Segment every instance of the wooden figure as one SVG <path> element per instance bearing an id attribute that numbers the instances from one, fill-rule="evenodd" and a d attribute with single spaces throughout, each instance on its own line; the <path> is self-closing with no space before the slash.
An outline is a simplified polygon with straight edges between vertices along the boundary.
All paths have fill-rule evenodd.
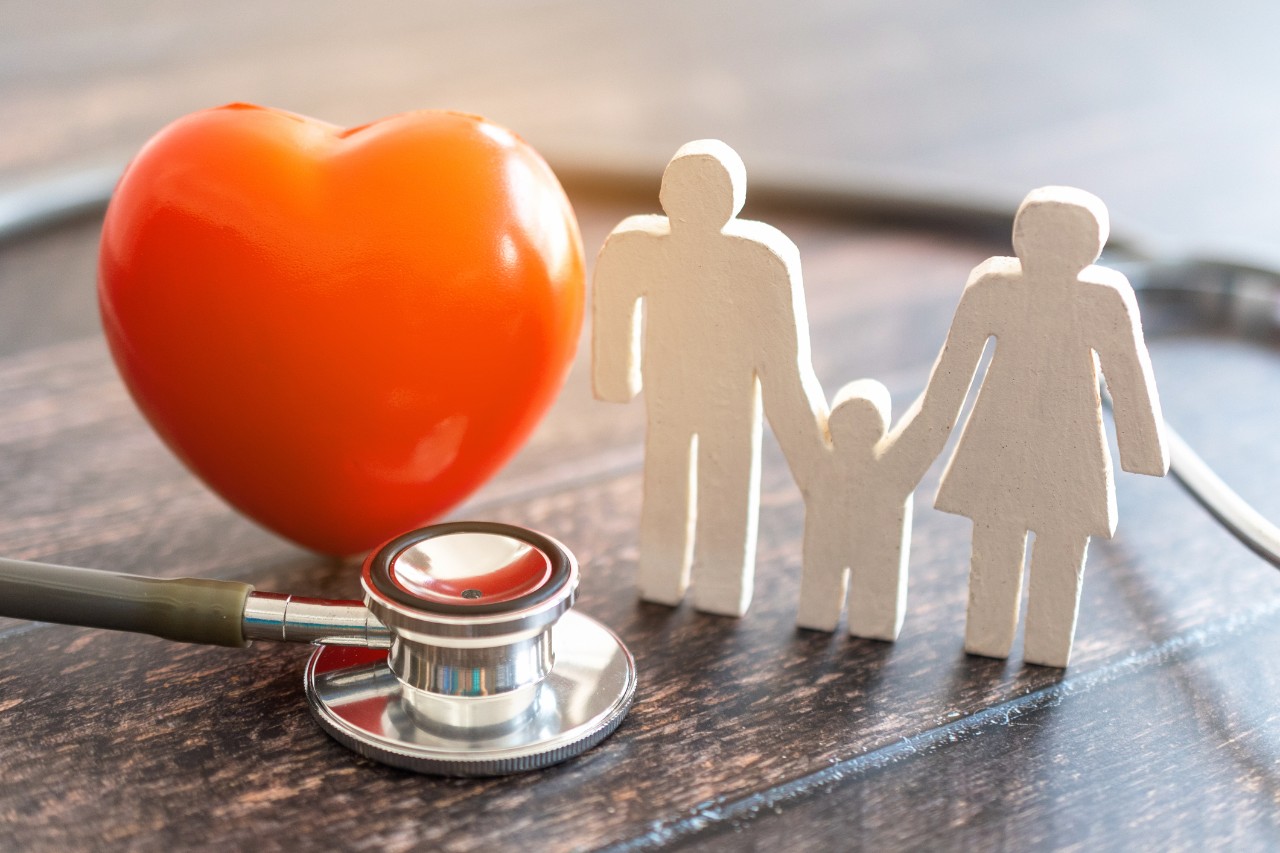
<path id="1" fill-rule="evenodd" d="M 995 336 L 994 353 L 941 484 L 934 506 L 972 519 L 973 537 L 965 647 L 969 653 L 1001 658 L 1009 655 L 1016 631 L 1028 532 L 1034 533 L 1024 647 L 1026 662 L 1065 668 L 1070 658 L 1089 538 L 1114 534 L 1117 513 L 1111 461 L 1104 434 L 1098 381 L 1100 368 L 1110 390 L 1122 468 L 1131 472 L 1163 477 L 1169 464 L 1162 417 L 1133 289 L 1121 273 L 1095 265 L 1110 227 L 1102 201 L 1076 188 L 1048 187 L 1030 192 L 1017 212 L 1012 236 L 1017 258 L 992 258 L 975 268 L 969 277 L 947 340 L 931 374 L 920 415 L 938 432 L 931 441 L 936 447 L 958 417 L 988 337 Z"/>
<path id="2" fill-rule="evenodd" d="M 682 599 L 693 573 L 695 607 L 713 613 L 742 616 L 751 600 L 757 527 L 762 405 L 790 462 L 816 444 L 825 444 L 826 403 L 813 372 L 798 250 L 784 234 L 767 224 L 736 218 L 745 200 L 746 174 L 740 157 L 722 141 L 704 140 L 681 146 L 663 174 L 659 199 L 666 215 L 632 216 L 613 230 L 600 253 L 594 274 L 593 383 L 597 398 L 625 403 L 646 387 L 647 426 L 640 542 L 639 588 L 644 599 L 674 605 Z"/>
<path id="3" fill-rule="evenodd" d="M 888 388 L 876 380 L 864 379 L 846 385 L 837 393 L 828 423 L 832 443 L 817 461 L 798 472 L 806 505 L 802 583 L 797 623 L 800 627 L 833 632 L 848 600 L 848 632 L 856 636 L 889 641 L 897 640 L 905 612 L 913 489 L 941 448 L 926 445 L 928 423 L 914 409 L 887 435 L 891 406 Z M 946 434 L 935 428 L 933 436 Z"/>

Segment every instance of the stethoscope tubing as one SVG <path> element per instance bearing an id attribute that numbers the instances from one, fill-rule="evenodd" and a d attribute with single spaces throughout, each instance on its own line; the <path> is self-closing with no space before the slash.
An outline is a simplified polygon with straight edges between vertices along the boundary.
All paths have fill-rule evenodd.
<path id="1" fill-rule="evenodd" d="M 751 198 L 757 204 L 887 224 L 948 229 L 1000 239 L 1009 233 L 1017 199 L 986 198 L 960 191 L 926 190 L 911 182 L 892 183 L 815 163 L 807 169 L 793 167 L 787 172 L 752 167 Z M 0 194 L 0 246 L 32 233 L 100 213 L 109 201 L 122 169 L 106 167 L 72 172 Z M 1280 530 L 1225 483 L 1166 421 L 1166 433 L 1170 448 L 1170 473 L 1212 516 L 1247 547 L 1280 569 Z M 580 158 L 554 158 L 563 183 L 624 195 L 656 192 L 656 179 L 649 165 L 638 158 L 624 158 L 614 162 Z M 1280 273 L 1240 263 L 1172 260 L 1157 262 L 1166 277 L 1182 268 L 1194 273 L 1209 268 L 1227 275 L 1227 282 L 1207 289 L 1168 284 L 1131 274 L 1136 291 L 1189 296 L 1209 294 L 1231 296 L 1229 278 L 1236 273 L 1263 277 L 1271 283 L 1270 301 L 1280 306 Z M 1108 242 L 1108 255 L 1118 254 L 1138 262 L 1156 264 L 1149 239 L 1113 233 Z M 1272 323 L 1280 318 L 1272 304 Z"/>

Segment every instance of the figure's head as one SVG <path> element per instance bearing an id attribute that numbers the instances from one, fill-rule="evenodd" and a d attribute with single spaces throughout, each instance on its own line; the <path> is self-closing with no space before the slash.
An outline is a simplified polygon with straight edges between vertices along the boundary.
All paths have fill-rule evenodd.
<path id="1" fill-rule="evenodd" d="M 853 447 L 871 447 L 884 436 L 888 428 L 891 415 L 891 400 L 889 391 L 883 383 L 873 379 L 860 379 L 844 386 L 837 392 L 830 415 L 829 424 L 833 442 L 837 449 Z"/>
<path id="2" fill-rule="evenodd" d="M 1105 205 L 1095 196 L 1082 190 L 1068 187 L 1045 187 L 1033 191 L 1025 197 L 1015 217 L 1013 233 L 1013 247 L 1024 269 L 1039 269 L 1073 276 L 1098 259 L 1109 233 L 1109 218 Z"/>
<path id="3" fill-rule="evenodd" d="M 718 231 L 741 210 L 745 200 L 746 182 L 745 168 L 739 156 L 726 144 L 717 140 L 699 140 L 682 145 L 669 163 L 663 175 L 660 192 L 660 202 L 673 228 L 691 228 Z"/>

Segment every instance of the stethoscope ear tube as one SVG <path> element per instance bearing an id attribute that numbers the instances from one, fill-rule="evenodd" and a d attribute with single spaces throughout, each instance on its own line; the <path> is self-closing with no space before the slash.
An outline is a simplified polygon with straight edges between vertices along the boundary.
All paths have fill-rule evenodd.
<path id="1" fill-rule="evenodd" d="M 1173 430 L 1169 429 L 1166 434 L 1171 453 L 1171 471 L 1177 480 L 1196 501 L 1241 542 L 1263 559 L 1280 569 L 1280 530 L 1226 484 Z"/>
<path id="2" fill-rule="evenodd" d="M 36 621 L 144 633 L 175 641 L 234 647 L 246 646 L 243 615 L 253 587 L 243 582 L 193 578 L 161 579 L 114 572 L 0 559 L 0 611 L 5 616 Z"/>
<path id="3" fill-rule="evenodd" d="M 1274 346 L 1280 342 L 1280 275 L 1275 271 L 1240 263 L 1201 259 L 1155 261 L 1146 259 L 1109 264 L 1124 273 L 1135 289 L 1143 310 L 1144 329 L 1148 339 L 1206 331 Z M 1280 529 L 1230 488 L 1166 421 L 1165 430 L 1170 452 L 1170 474 L 1209 514 L 1248 548 L 1275 567 L 1280 568 Z"/>

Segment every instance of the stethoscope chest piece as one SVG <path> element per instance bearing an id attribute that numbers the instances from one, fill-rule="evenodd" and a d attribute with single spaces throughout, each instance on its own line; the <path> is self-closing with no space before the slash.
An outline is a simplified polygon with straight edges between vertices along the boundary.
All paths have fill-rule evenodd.
<path id="1" fill-rule="evenodd" d="M 468 776 L 497 775 L 539 768 L 576 756 L 603 740 L 621 723 L 635 694 L 635 662 L 617 636 L 595 620 L 571 610 L 578 582 L 578 568 L 572 554 L 555 540 L 524 529 L 486 522 L 431 526 L 393 540 L 365 561 L 362 577 L 366 606 L 391 632 L 390 650 L 327 644 L 316 648 L 306 669 L 305 686 L 311 710 L 322 728 L 342 744 L 371 759 L 414 771 Z"/>

